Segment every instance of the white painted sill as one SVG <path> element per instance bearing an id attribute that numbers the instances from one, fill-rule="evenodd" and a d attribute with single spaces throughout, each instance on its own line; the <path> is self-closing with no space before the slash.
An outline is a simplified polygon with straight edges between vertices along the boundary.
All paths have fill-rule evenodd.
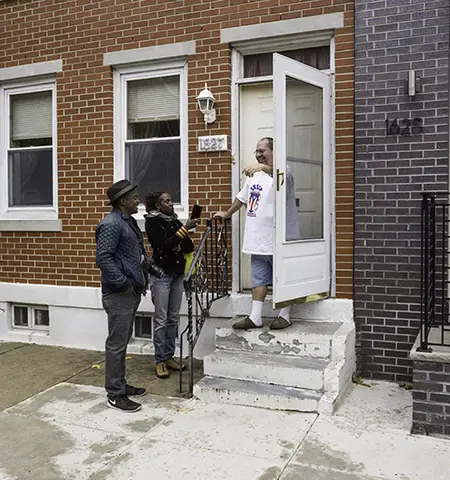
<path id="1" fill-rule="evenodd" d="M 41 220 L 37 219 L 0 219 L 0 231 L 18 231 L 29 232 L 33 231 L 38 232 L 58 232 L 62 231 L 62 224 L 61 220 L 55 219 L 45 219 Z"/>

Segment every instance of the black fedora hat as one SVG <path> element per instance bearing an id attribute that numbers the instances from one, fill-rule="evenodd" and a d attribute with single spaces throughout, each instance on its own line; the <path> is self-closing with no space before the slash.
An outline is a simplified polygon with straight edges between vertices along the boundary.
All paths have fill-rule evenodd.
<path id="1" fill-rule="evenodd" d="M 137 188 L 137 185 L 133 185 L 129 180 L 124 179 L 114 183 L 111 187 L 109 187 L 107 191 L 107 195 L 109 199 L 109 205 L 113 204 L 117 200 L 125 195 L 129 192 Z"/>

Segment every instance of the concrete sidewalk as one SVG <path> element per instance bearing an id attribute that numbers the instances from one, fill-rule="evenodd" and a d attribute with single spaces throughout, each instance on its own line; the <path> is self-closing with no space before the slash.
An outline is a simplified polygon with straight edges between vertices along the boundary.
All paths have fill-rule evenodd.
<path id="1" fill-rule="evenodd" d="M 134 414 L 125 414 L 107 408 L 103 389 L 99 387 L 62 383 L 0 413 L 0 479 L 67 480 L 75 479 L 148 480 L 329 480 L 422 479 L 445 480 L 450 470 L 450 440 L 409 435 L 411 408 L 410 393 L 393 384 L 379 383 L 370 387 L 356 386 L 339 412 L 333 417 L 265 410 L 253 408 L 204 404 L 200 401 L 149 395 L 143 398 L 143 410 Z"/>
<path id="2" fill-rule="evenodd" d="M 0 342 L 0 411 L 16 404 L 36 394 L 62 382 L 104 387 L 104 353 L 96 351 L 70 348 L 19 343 Z M 166 396 L 183 396 L 179 391 L 179 375 L 172 375 L 169 379 L 161 380 L 156 377 L 154 370 L 154 357 L 147 355 L 128 355 L 126 360 L 127 366 L 127 380 L 133 385 L 139 385 L 145 387 L 149 393 Z M 196 382 L 203 377 L 202 361 L 195 361 L 194 380 Z M 188 392 L 188 373 L 184 377 L 184 392 Z"/>

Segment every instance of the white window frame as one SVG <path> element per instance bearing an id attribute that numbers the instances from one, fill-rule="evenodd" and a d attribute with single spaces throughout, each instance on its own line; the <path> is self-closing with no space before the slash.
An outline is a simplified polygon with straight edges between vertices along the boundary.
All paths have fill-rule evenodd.
<path id="1" fill-rule="evenodd" d="M 187 219 L 189 215 L 188 192 L 188 96 L 187 73 L 187 61 L 183 59 L 178 61 L 164 61 L 138 66 L 116 67 L 114 71 L 114 129 L 115 133 L 114 142 L 114 181 L 118 181 L 126 177 L 125 143 L 134 142 L 127 139 L 127 92 L 126 87 L 128 81 L 139 80 L 150 78 L 158 78 L 178 75 L 180 79 L 180 194 L 180 203 L 175 204 L 175 210 L 180 219 Z M 145 207 L 141 204 L 138 212 L 135 216 L 138 221 L 144 219 Z"/>
<path id="2" fill-rule="evenodd" d="M 43 331 L 48 332 L 50 328 L 50 316 L 49 319 L 49 325 L 36 325 L 35 320 L 35 310 L 44 310 L 49 311 L 49 308 L 46 306 L 23 304 L 12 303 L 10 307 L 11 309 L 11 325 L 12 329 L 16 330 L 37 331 Z M 27 314 L 28 324 L 27 326 L 15 324 L 14 311 L 14 307 L 27 308 Z"/>
<path id="3" fill-rule="evenodd" d="M 0 85 L 0 118 L 5 118 L 0 123 L 0 177 L 1 181 L 0 196 L 0 220 L 30 220 L 34 221 L 57 220 L 58 216 L 57 139 L 56 91 L 56 83 L 55 79 L 44 78 L 40 80 L 24 80 Z M 44 207 L 42 206 L 32 206 L 10 207 L 8 196 L 9 192 L 8 177 L 8 152 L 13 149 L 9 148 L 10 136 L 10 99 L 11 95 L 33 93 L 44 91 L 52 91 L 52 183 L 53 205 Z M 28 147 L 31 149 L 40 147 Z"/>

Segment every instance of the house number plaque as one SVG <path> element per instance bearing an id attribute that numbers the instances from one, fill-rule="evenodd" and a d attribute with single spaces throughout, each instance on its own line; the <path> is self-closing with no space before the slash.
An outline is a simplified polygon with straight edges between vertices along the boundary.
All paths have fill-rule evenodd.
<path id="1" fill-rule="evenodd" d="M 395 119 L 391 120 L 387 119 L 385 121 L 386 135 L 399 135 L 404 136 L 412 134 L 418 134 L 422 133 L 423 129 L 423 118 L 415 118 L 411 119 L 405 118 L 403 119 Z"/>
<path id="2" fill-rule="evenodd" d="M 227 151 L 227 135 L 215 135 L 213 136 L 204 136 L 198 137 L 198 151 Z"/>

